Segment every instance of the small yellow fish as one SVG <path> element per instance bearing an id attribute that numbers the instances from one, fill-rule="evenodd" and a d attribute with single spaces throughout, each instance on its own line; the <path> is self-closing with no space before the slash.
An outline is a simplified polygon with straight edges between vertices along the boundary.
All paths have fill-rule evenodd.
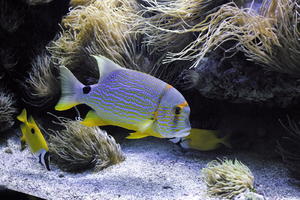
<path id="1" fill-rule="evenodd" d="M 49 152 L 48 146 L 43 135 L 42 134 L 39 128 L 34 120 L 32 116 L 30 116 L 28 120 L 27 117 L 27 113 L 26 109 L 23 109 L 23 110 L 19 116 L 16 118 L 20 121 L 24 123 L 20 125 L 20 126 L 22 134 L 21 141 L 22 147 L 26 143 L 28 144 L 33 154 L 38 157 L 39 161 L 40 164 L 44 166 L 47 170 L 50 170 L 49 163 Z"/>
<path id="2" fill-rule="evenodd" d="M 231 146 L 228 141 L 230 135 L 224 136 L 226 137 L 220 138 L 218 136 L 218 131 L 201 129 L 192 128 L 190 133 L 191 134 L 185 137 L 172 139 L 169 141 L 180 144 L 181 147 L 187 149 L 193 149 L 203 151 L 209 151 L 214 150 L 220 147 L 221 145 L 222 144 L 230 148 L 231 148 Z"/>
<path id="3" fill-rule="evenodd" d="M 184 137 L 188 135 L 190 130 L 190 124 L 189 120 L 190 110 L 188 103 L 180 92 L 170 85 L 150 75 L 137 71 L 124 68 L 104 57 L 100 56 L 93 56 L 97 62 L 100 74 L 99 83 L 92 85 L 84 85 L 77 80 L 70 70 L 63 66 L 60 67 L 60 76 L 62 92 L 61 98 L 54 109 L 61 111 L 69 109 L 79 104 L 85 104 L 93 108 L 87 115 L 82 124 L 89 126 L 97 126 L 112 125 L 121 127 L 135 131 L 126 138 L 131 139 L 136 139 L 151 136 L 162 138 Z"/>

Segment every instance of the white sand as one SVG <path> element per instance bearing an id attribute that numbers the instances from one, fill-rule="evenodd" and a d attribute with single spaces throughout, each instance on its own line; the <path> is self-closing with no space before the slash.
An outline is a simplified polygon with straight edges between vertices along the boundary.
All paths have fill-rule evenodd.
<path id="1" fill-rule="evenodd" d="M 200 176 L 200 169 L 204 167 L 210 161 L 217 157 L 238 158 L 251 169 L 255 177 L 256 187 L 259 193 L 264 195 L 267 199 L 276 200 L 293 200 L 300 199 L 300 189 L 290 184 L 286 168 L 278 161 L 268 160 L 258 155 L 247 153 L 232 153 L 229 155 L 220 155 L 220 153 L 194 152 L 182 152 L 179 147 L 165 140 L 153 138 L 149 138 L 140 140 L 128 140 L 121 146 L 126 156 L 126 161 L 96 173 L 89 171 L 77 174 L 72 174 L 63 172 L 56 167 L 52 165 L 52 171 L 47 171 L 41 166 L 27 149 L 20 153 L 20 145 L 17 137 L 11 137 L 6 143 L 0 145 L 0 185 L 4 185 L 10 189 L 15 190 L 48 199 L 156 199 L 197 199 L 201 200 L 210 199 L 206 194 L 206 187 Z M 11 149 L 13 153 L 6 153 L 7 149 Z"/>

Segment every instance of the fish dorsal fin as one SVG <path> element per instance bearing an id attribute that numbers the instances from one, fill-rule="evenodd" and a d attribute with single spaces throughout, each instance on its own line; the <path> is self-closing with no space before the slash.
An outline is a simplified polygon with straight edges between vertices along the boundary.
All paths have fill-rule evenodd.
<path id="1" fill-rule="evenodd" d="M 31 115 L 28 119 L 28 123 L 33 126 L 37 126 L 35 121 Z"/>
<path id="2" fill-rule="evenodd" d="M 27 112 L 25 108 L 24 108 L 21 113 L 21 114 L 17 116 L 17 119 L 22 122 L 24 123 L 27 122 Z"/>
<path id="3" fill-rule="evenodd" d="M 123 68 L 109 59 L 103 56 L 101 56 L 91 55 L 96 59 L 99 71 L 99 81 L 98 83 L 102 80 L 108 75 L 112 72 L 117 70 L 126 69 L 124 68 Z"/>

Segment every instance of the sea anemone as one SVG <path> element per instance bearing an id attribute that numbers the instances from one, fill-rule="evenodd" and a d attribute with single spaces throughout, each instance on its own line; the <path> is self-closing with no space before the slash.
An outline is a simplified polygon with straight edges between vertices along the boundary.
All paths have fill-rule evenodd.
<path id="1" fill-rule="evenodd" d="M 57 124 L 61 125 L 64 129 L 60 131 L 50 131 L 55 134 L 51 134 L 49 140 L 49 150 L 54 161 L 60 168 L 66 171 L 74 172 L 81 171 L 87 169 L 94 168 L 95 171 L 98 171 L 117 163 L 122 162 L 125 158 L 122 152 L 120 145 L 116 143 L 113 137 L 109 135 L 104 131 L 96 127 L 88 127 L 81 125 L 79 121 L 73 121 L 60 117 L 58 118 L 61 121 Z"/>
<path id="2" fill-rule="evenodd" d="M 26 102 L 31 105 L 38 107 L 42 107 L 50 103 L 48 102 L 52 100 L 57 96 L 58 96 L 60 91 L 60 87 L 59 82 L 57 78 L 58 70 L 56 66 L 52 63 L 49 55 L 45 53 L 42 53 L 35 58 L 32 64 L 31 72 L 29 72 L 29 76 L 25 81 L 24 88 L 25 86 L 25 94 Z"/>
<path id="3" fill-rule="evenodd" d="M 62 31 L 57 40 L 53 41 L 48 48 L 52 55 L 60 65 L 64 65 L 70 69 L 80 68 L 80 63 L 84 62 L 89 55 L 102 55 L 110 59 L 124 67 L 138 69 L 138 65 L 135 64 L 134 59 L 134 53 L 137 47 L 135 35 L 129 31 L 134 20 L 139 6 L 135 1 L 121 0 L 102 0 L 104 1 L 75 1 L 73 3 L 82 5 L 85 2 L 88 4 L 74 7 L 62 21 Z M 91 67 L 90 66 L 91 70 L 96 70 Z"/>
<path id="4" fill-rule="evenodd" d="M 0 91 L 0 132 L 4 131 L 10 128 L 14 125 L 15 120 L 14 118 L 17 112 L 17 109 L 15 103 L 14 98 L 12 94 L 7 92 L 2 89 Z"/>
<path id="5" fill-rule="evenodd" d="M 94 2 L 95 1 L 97 0 L 71 0 L 70 3 L 70 4 L 72 7 L 81 6 L 86 6 Z"/>
<path id="6" fill-rule="evenodd" d="M 248 190 L 253 190 L 254 178 L 249 168 L 239 161 L 237 160 L 232 161 L 227 159 L 222 160 L 214 160 L 207 164 L 207 167 L 202 169 L 202 175 L 208 189 L 208 194 L 214 196 L 218 196 L 224 198 L 230 199 Z"/>
<path id="7" fill-rule="evenodd" d="M 197 38 L 188 44 L 178 52 L 170 52 L 166 57 L 165 62 L 173 62 L 179 60 L 188 60 L 195 61 L 193 66 L 197 66 L 200 61 L 211 52 L 216 50 L 220 45 L 224 51 L 224 55 L 227 57 L 235 55 L 238 52 L 243 52 L 248 60 L 258 64 L 264 67 L 268 70 L 295 75 L 299 73 L 300 69 L 298 66 L 300 54 L 299 52 L 300 44 L 298 40 L 299 36 L 298 24 L 299 14 L 299 6 L 296 1 L 287 0 L 271 1 L 265 0 L 263 3 L 259 13 L 250 8 L 240 8 L 234 3 L 228 3 L 221 6 L 218 10 L 207 15 L 205 19 L 192 26 L 183 26 L 181 30 L 176 29 L 175 30 L 152 26 L 160 31 L 162 30 L 167 34 L 175 34 L 179 35 L 191 33 L 197 33 Z"/>
<path id="8" fill-rule="evenodd" d="M 191 28 L 202 21 L 210 11 L 215 9 L 228 1 L 218 1 L 218 2 L 210 0 L 178 0 L 164 1 L 148 0 L 144 0 L 147 6 L 144 6 L 143 13 L 144 19 L 140 20 L 142 24 L 141 25 L 141 31 L 146 35 L 145 39 L 145 43 L 148 48 L 150 48 L 151 53 L 154 52 L 158 53 L 165 52 L 176 52 L 180 51 L 186 47 L 190 43 L 195 39 L 195 37 Z"/>

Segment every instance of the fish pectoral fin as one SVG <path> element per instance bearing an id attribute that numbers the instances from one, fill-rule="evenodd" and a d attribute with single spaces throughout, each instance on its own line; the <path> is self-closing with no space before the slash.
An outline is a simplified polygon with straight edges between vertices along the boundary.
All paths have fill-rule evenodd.
<path id="1" fill-rule="evenodd" d="M 150 135 L 140 132 L 133 132 L 135 133 L 130 133 L 130 135 L 125 138 L 129 139 L 139 139 L 150 136 Z"/>
<path id="2" fill-rule="evenodd" d="M 97 115 L 95 111 L 91 110 L 92 111 L 89 111 L 83 121 L 79 123 L 81 123 L 83 125 L 91 127 L 94 126 L 103 126 L 110 125 L 105 122 Z"/>
<path id="3" fill-rule="evenodd" d="M 139 124 L 138 128 L 138 132 L 144 132 L 151 127 L 154 121 L 155 120 L 147 120 Z"/>

